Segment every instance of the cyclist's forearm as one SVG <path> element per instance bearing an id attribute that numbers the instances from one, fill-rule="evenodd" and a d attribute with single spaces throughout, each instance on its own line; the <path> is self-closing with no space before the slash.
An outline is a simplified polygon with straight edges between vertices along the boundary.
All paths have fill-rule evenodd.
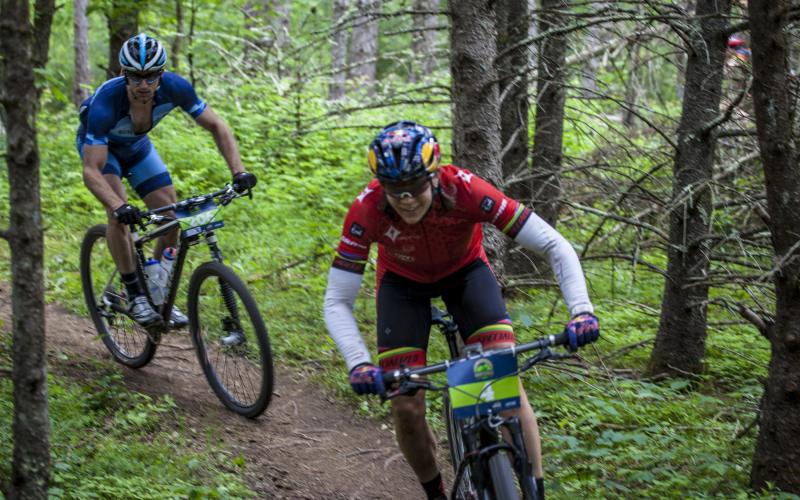
<path id="1" fill-rule="evenodd" d="M 211 131 L 218 149 L 228 165 L 232 175 L 244 171 L 237 143 L 230 129 L 220 120 L 220 124 L 212 128 Z"/>
<path id="2" fill-rule="evenodd" d="M 89 165 L 84 165 L 83 174 L 84 183 L 87 187 L 101 203 L 110 210 L 114 210 L 126 202 L 119 198 L 103 177 L 99 168 Z"/>
<path id="3" fill-rule="evenodd" d="M 541 255 L 546 255 L 552 269 L 558 280 L 563 295 L 571 316 L 583 312 L 593 312 L 593 307 L 589 298 L 584 275 L 576 252 L 566 239 L 552 227 L 535 214 L 532 214 L 515 238 L 520 245 Z"/>
<path id="4" fill-rule="evenodd" d="M 349 370 L 362 363 L 371 363 L 371 358 L 368 350 L 359 332 L 352 310 L 362 279 L 363 275 L 341 270 L 332 267 L 329 273 L 328 284 L 324 301 L 324 315 L 327 329 L 337 345 L 345 360 Z"/>

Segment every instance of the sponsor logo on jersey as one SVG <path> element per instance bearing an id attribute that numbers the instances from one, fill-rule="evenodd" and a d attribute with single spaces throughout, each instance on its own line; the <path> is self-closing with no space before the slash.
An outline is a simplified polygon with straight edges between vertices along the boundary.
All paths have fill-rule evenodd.
<path id="1" fill-rule="evenodd" d="M 389 228 L 384 235 L 388 238 L 394 243 L 397 238 L 401 233 L 399 230 L 392 225 L 391 224 Z"/>
<path id="2" fill-rule="evenodd" d="M 500 206 L 498 210 L 495 214 L 491 222 L 494 223 L 502 213 L 503 213 L 507 206 L 507 201 L 504 197 L 501 202 Z"/>
<path id="3" fill-rule="evenodd" d="M 366 196 L 367 196 L 374 191 L 374 190 L 368 187 L 367 187 L 357 196 L 357 200 L 362 204 L 364 200 Z"/>
<path id="4" fill-rule="evenodd" d="M 489 196 L 485 196 L 482 201 L 480 205 L 481 209 L 489 214 L 495 205 L 496 201 Z"/>
<path id="5" fill-rule="evenodd" d="M 367 249 L 368 247 L 353 240 L 352 240 L 346 236 L 343 235 L 341 239 L 341 240 L 344 244 L 362 249 Z"/>
<path id="6" fill-rule="evenodd" d="M 470 184 L 473 176 L 474 174 L 469 173 L 463 170 L 458 170 L 457 174 L 456 172 L 456 177 L 462 179 L 465 183 Z"/>
<path id="7" fill-rule="evenodd" d="M 357 223 L 358 222 L 353 222 L 349 229 L 350 234 L 356 237 L 363 237 L 365 232 L 365 228 Z"/>

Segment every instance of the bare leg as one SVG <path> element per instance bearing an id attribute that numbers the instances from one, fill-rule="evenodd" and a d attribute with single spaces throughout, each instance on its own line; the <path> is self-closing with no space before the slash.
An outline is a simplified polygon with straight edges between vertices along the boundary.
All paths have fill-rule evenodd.
<path id="1" fill-rule="evenodd" d="M 543 478 L 542 456 L 540 436 L 536 418 L 532 408 L 529 403 L 525 392 L 520 380 L 520 409 L 508 413 L 515 414 L 519 417 L 529 461 L 532 463 L 534 478 Z"/>
<path id="2" fill-rule="evenodd" d="M 420 390 L 415 396 L 402 396 L 392 399 L 392 415 L 394 420 L 396 438 L 399 446 L 407 461 L 414 471 L 421 483 L 429 482 L 439 473 L 435 458 L 435 442 L 434 437 L 425 419 L 425 392 Z"/>
<path id="3" fill-rule="evenodd" d="M 159 208 L 176 202 L 176 192 L 173 185 L 169 185 L 158 189 L 146 195 L 143 200 L 148 209 Z M 178 235 L 177 226 L 174 230 L 160 237 L 156 244 L 154 251 L 154 258 L 161 260 L 164 248 L 176 246 Z M 174 212 L 167 212 L 163 214 L 174 217 Z"/>
<path id="4" fill-rule="evenodd" d="M 113 214 L 112 209 L 106 208 L 107 216 L 107 226 L 106 237 L 111 255 L 120 273 L 127 274 L 135 272 L 136 267 L 130 235 L 129 231 L 127 226 L 119 223 Z M 115 175 L 105 173 L 104 178 L 118 196 L 127 203 L 127 195 L 120 178 Z"/>

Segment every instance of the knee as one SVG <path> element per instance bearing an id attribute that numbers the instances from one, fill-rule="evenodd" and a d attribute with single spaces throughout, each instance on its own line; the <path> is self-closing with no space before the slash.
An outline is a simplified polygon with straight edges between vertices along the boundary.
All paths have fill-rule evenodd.
<path id="1" fill-rule="evenodd" d="M 425 410 L 424 397 L 420 399 L 417 395 L 410 397 L 399 397 L 393 400 L 392 411 L 396 426 L 400 428 L 413 428 L 425 422 Z"/>

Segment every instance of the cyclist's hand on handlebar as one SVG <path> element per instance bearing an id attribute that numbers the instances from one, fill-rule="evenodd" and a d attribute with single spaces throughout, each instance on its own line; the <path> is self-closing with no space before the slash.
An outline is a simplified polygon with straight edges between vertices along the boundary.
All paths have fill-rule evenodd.
<path id="1" fill-rule="evenodd" d="M 598 318 L 593 313 L 580 313 L 573 317 L 567 324 L 565 329 L 568 339 L 567 349 L 573 352 L 580 347 L 593 342 L 599 338 L 600 330 Z"/>
<path id="2" fill-rule="evenodd" d="M 138 208 L 127 203 L 125 203 L 113 211 L 113 215 L 121 224 L 130 225 L 138 223 L 141 218 L 141 213 Z"/>
<path id="3" fill-rule="evenodd" d="M 252 188 L 257 184 L 257 180 L 255 175 L 251 173 L 247 172 L 239 172 L 233 176 L 232 183 L 233 188 L 236 192 L 241 194 Z"/>
<path id="4" fill-rule="evenodd" d="M 382 377 L 382 370 L 378 367 L 369 363 L 362 363 L 351 370 L 349 376 L 349 381 L 353 389 L 356 393 L 361 395 L 366 394 L 378 394 L 382 396 L 386 393 Z"/>

